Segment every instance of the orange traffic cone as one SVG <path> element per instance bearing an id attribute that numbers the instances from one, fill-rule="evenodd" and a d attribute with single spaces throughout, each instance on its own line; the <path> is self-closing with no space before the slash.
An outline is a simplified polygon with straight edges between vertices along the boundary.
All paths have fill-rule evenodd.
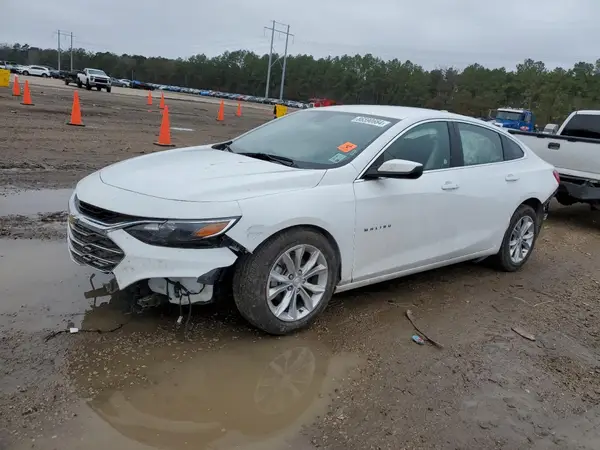
<path id="1" fill-rule="evenodd" d="M 161 97 L 159 107 L 161 109 L 165 109 L 165 104 L 164 93 L 161 92 Z"/>
<path id="2" fill-rule="evenodd" d="M 238 103 L 237 110 L 235 115 L 238 117 L 241 117 L 242 115 L 241 103 L 239 101 Z"/>
<path id="3" fill-rule="evenodd" d="M 171 144 L 170 123 L 168 113 L 168 106 L 165 107 L 162 114 L 162 118 L 158 140 L 158 142 L 153 143 L 159 146 L 172 147 L 175 145 Z"/>
<path id="4" fill-rule="evenodd" d="M 85 126 L 82 122 L 81 115 L 78 91 L 74 91 L 74 94 L 70 122 L 68 122 L 68 125 L 79 126 Z"/>
<path id="5" fill-rule="evenodd" d="M 30 90 L 28 80 L 26 80 L 25 83 L 24 87 L 23 100 L 22 105 L 28 105 L 33 106 L 33 104 L 31 98 Z"/>
<path id="6" fill-rule="evenodd" d="M 151 91 L 149 90 L 148 92 L 147 105 L 151 105 L 153 104 Z"/>
<path id="7" fill-rule="evenodd" d="M 19 82 L 18 77 L 16 74 L 14 77 L 12 93 L 13 96 L 19 96 L 21 95 Z"/>
<path id="8" fill-rule="evenodd" d="M 224 121 L 224 100 L 221 100 L 220 105 L 218 112 L 217 121 Z"/>

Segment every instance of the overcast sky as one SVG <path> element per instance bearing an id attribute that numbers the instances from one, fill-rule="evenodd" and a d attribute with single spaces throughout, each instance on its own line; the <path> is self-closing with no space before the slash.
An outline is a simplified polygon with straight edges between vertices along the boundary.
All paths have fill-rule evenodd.
<path id="1" fill-rule="evenodd" d="M 228 50 L 249 49 L 259 53 L 269 52 L 270 34 L 263 29 L 273 20 L 291 25 L 290 32 L 295 35 L 289 46 L 290 54 L 307 53 L 316 56 L 369 53 L 388 59 L 410 60 L 427 68 L 451 66 L 462 67 L 475 62 L 488 66 L 514 68 L 515 64 L 528 57 L 543 61 L 549 66 L 570 66 L 581 60 L 593 62 L 600 57 L 600 0 L 273 0 L 0 0 L 0 42 L 23 43 L 41 47 L 57 47 L 57 29 L 74 33 L 74 46 L 96 51 L 143 54 L 148 56 L 185 57 L 200 53 L 213 56 Z M 283 53 L 285 38 L 277 34 L 275 41 L 275 49 Z M 61 45 L 69 47 L 69 38 L 64 38 Z"/>

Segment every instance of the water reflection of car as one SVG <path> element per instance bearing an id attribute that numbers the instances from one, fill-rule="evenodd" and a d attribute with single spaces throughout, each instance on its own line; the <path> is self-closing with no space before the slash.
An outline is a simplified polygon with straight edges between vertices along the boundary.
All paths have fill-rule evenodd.
<path id="1" fill-rule="evenodd" d="M 292 426 L 314 419 L 324 405 L 319 395 L 331 390 L 333 379 L 341 378 L 361 361 L 351 355 L 334 355 L 328 347 L 320 341 L 299 337 L 289 337 L 279 340 L 223 339 L 219 342 L 229 341 L 227 345 L 197 351 L 199 344 L 195 342 L 181 342 L 174 346 L 155 344 L 145 347 L 143 353 L 132 355 L 125 344 L 121 353 L 118 342 L 128 339 L 121 337 L 117 341 L 109 340 L 102 342 L 91 340 L 76 357 L 77 361 L 87 361 L 81 370 L 72 370 L 71 377 L 77 390 L 86 394 L 92 389 L 103 386 L 98 396 L 89 402 L 90 408 L 122 435 L 155 448 L 173 450 L 185 447 L 203 449 L 237 448 L 236 445 L 281 438 Z M 97 328 L 107 326 L 107 310 L 114 306 L 104 304 L 87 313 L 81 328 Z M 126 367 L 147 379 L 149 383 L 125 383 L 120 390 L 109 387 L 119 378 L 118 372 Z M 89 372 L 98 372 L 98 377 L 89 378 Z M 123 320 L 118 311 L 115 316 Z"/>

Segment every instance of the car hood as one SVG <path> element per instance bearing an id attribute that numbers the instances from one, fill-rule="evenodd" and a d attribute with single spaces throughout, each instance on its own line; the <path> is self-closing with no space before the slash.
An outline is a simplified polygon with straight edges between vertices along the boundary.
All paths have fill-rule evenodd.
<path id="1" fill-rule="evenodd" d="M 232 153 L 213 149 L 209 146 L 200 146 L 160 152 L 126 160 L 102 169 L 99 174 L 103 183 L 111 186 L 145 195 L 172 200 L 198 202 L 223 201 L 231 201 L 315 187 L 325 174 L 326 170 L 309 170 L 293 168 Z"/>

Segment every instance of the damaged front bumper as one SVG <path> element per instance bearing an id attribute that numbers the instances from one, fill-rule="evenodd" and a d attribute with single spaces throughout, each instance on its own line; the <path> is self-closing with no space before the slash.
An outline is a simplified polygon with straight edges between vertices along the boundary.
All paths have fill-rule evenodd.
<path id="1" fill-rule="evenodd" d="M 88 266 L 105 273 L 110 273 L 114 275 L 116 283 L 121 290 L 140 281 L 147 280 L 149 288 L 154 292 L 167 296 L 171 303 L 206 303 L 213 299 L 214 285 L 219 274 L 219 269 L 233 265 L 237 258 L 236 254 L 228 247 L 200 249 L 190 249 L 162 247 L 145 244 L 132 236 L 124 230 L 90 220 L 76 210 L 73 198 L 69 203 L 68 235 L 68 246 L 71 259 L 78 264 Z"/>

